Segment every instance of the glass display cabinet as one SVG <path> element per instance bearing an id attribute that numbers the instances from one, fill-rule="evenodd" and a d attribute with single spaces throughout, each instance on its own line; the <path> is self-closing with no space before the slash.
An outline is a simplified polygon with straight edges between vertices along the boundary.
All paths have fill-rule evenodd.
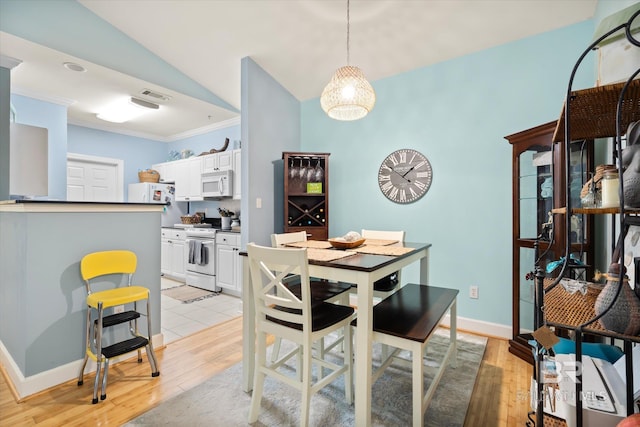
<path id="1" fill-rule="evenodd" d="M 554 210 L 562 206 L 565 195 L 565 186 L 553 184 L 564 180 L 564 155 L 551 140 L 558 121 L 554 121 L 505 137 L 512 146 L 512 282 L 512 338 L 510 342 L 510 352 L 530 362 L 534 361 L 528 341 L 534 328 L 534 319 L 536 315 L 534 269 L 538 256 L 547 276 L 551 277 L 556 273 L 553 262 L 564 255 L 564 234 L 566 227 L 563 216 L 558 216 Z M 574 274 L 578 277 L 590 274 L 590 268 L 593 264 L 593 254 L 590 241 L 593 226 L 590 219 L 575 214 L 571 219 L 572 253 L 576 260 Z M 571 154 L 570 195 L 579 203 L 583 182 L 587 181 L 590 173 L 593 169 L 593 145 L 591 140 L 572 144 Z"/>

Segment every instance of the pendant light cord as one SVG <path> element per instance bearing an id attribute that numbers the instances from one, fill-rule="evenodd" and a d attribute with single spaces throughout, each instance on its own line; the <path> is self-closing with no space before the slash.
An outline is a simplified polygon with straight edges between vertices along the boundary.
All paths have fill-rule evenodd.
<path id="1" fill-rule="evenodd" d="M 347 65 L 350 65 L 350 52 L 349 48 L 350 42 L 350 23 L 349 6 L 350 0 L 347 0 Z"/>

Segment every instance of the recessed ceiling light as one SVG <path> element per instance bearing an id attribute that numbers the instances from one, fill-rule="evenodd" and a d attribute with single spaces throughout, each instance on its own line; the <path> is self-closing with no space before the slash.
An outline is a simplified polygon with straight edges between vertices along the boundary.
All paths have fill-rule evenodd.
<path id="1" fill-rule="evenodd" d="M 63 65 L 66 68 L 72 71 L 81 72 L 85 72 L 87 71 L 85 67 L 76 63 L 70 62 L 64 62 Z"/>

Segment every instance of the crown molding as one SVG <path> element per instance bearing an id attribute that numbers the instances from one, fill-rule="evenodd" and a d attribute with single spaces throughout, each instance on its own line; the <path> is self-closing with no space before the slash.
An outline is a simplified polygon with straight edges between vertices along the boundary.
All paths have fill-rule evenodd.
<path id="1" fill-rule="evenodd" d="M 10 70 L 16 67 L 22 63 L 23 61 L 19 59 L 4 55 L 0 55 L 0 67 L 10 69 Z"/>
<path id="2" fill-rule="evenodd" d="M 76 101 L 72 99 L 56 96 L 45 95 L 41 93 L 26 89 L 18 86 L 12 85 L 11 92 L 15 94 L 31 98 L 46 102 L 52 103 L 66 107 L 68 107 L 76 103 Z"/>

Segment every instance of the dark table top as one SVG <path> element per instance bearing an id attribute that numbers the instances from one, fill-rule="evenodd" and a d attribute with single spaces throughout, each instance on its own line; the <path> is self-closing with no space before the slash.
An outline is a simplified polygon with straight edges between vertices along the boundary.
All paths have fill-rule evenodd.
<path id="1" fill-rule="evenodd" d="M 402 242 L 402 247 L 413 248 L 414 250 L 405 254 L 397 256 L 379 255 L 368 254 L 360 253 L 347 257 L 331 261 L 323 261 L 309 260 L 309 265 L 315 265 L 369 272 L 382 268 L 394 262 L 412 255 L 422 250 L 430 248 L 433 245 L 429 243 Z M 247 251 L 241 251 L 240 255 L 247 255 Z M 329 249 L 332 250 L 339 250 L 337 249 Z"/>

